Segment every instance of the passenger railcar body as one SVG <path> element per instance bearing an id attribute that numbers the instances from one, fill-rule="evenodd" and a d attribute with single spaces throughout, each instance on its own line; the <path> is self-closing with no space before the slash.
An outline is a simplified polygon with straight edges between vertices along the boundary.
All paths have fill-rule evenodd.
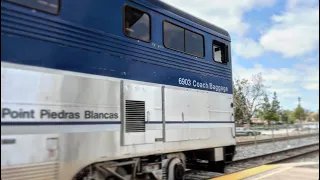
<path id="1" fill-rule="evenodd" d="M 43 0 L 39 1 L 15 0 L 1 1 L 1 180 L 20 179 L 62 179 L 100 179 L 132 177 L 143 179 L 181 179 L 186 168 L 197 168 L 222 172 L 225 164 L 233 158 L 236 141 L 233 111 L 232 76 L 230 36 L 226 31 L 187 14 L 160 1 L 150 0 L 119 0 L 115 1 L 99 0 L 92 1 L 84 0 Z"/>

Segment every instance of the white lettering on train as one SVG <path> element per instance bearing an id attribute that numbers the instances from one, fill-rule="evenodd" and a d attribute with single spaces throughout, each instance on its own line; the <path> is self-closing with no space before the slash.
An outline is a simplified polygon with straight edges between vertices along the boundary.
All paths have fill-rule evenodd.
<path id="1" fill-rule="evenodd" d="M 211 83 L 203 82 L 205 83 L 201 82 L 197 82 L 196 80 L 193 80 L 185 78 L 179 78 L 178 81 L 179 85 L 185 86 L 188 87 L 199 88 L 203 89 L 212 90 L 218 92 L 228 92 L 228 87 L 223 86 L 215 85 Z"/>

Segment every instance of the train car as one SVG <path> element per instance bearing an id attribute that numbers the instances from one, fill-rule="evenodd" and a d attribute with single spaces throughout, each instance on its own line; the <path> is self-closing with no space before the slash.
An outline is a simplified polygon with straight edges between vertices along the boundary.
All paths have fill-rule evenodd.
<path id="1" fill-rule="evenodd" d="M 70 180 L 145 179 L 165 179 L 176 180 L 183 179 L 186 169 L 199 169 L 217 172 L 223 172 L 225 165 L 233 159 L 236 144 L 233 108 L 232 71 L 231 60 L 231 38 L 227 31 L 190 15 L 159 0 L 76 0 L 1 0 L 1 180 L 41 180 Z"/>

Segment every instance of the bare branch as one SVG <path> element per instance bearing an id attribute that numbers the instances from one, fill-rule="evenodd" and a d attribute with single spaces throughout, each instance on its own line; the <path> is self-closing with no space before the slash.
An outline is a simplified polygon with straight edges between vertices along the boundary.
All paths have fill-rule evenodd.
<path id="1" fill-rule="evenodd" d="M 235 88 L 237 92 L 235 96 L 236 103 L 235 101 L 237 112 L 241 112 L 241 117 L 237 117 L 245 120 L 249 120 L 254 114 L 257 110 L 261 104 L 262 97 L 266 94 L 266 86 L 264 85 L 264 81 L 260 72 L 259 74 L 253 75 L 251 79 L 250 80 L 244 79 L 235 79 L 234 89 Z"/>

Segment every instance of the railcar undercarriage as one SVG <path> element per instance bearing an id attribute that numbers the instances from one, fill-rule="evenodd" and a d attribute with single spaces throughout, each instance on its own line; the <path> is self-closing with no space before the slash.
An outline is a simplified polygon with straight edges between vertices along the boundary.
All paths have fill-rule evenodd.
<path id="1" fill-rule="evenodd" d="M 74 180 L 132 180 L 130 179 L 139 180 L 183 180 L 186 169 L 204 170 L 223 173 L 225 165 L 232 161 L 233 157 L 235 154 L 235 146 L 223 147 L 223 160 L 217 159 L 214 148 L 210 149 L 198 150 L 176 153 L 161 155 L 155 155 L 144 157 L 121 160 L 117 161 L 103 162 L 93 164 L 86 167 L 74 177 Z"/>

